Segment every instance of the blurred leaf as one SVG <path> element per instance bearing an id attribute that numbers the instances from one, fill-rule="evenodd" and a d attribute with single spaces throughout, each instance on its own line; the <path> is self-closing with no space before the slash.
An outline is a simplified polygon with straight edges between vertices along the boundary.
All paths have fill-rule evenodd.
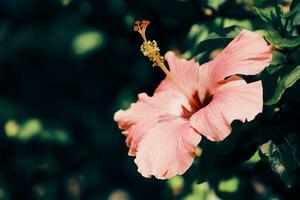
<path id="1" fill-rule="evenodd" d="M 285 155 L 289 152 L 286 152 L 281 148 L 270 140 L 259 147 L 259 151 L 261 156 L 264 161 L 268 163 L 272 170 L 274 172 L 283 180 L 286 185 L 286 186 L 290 188 L 293 184 L 295 180 L 295 174 L 297 165 L 296 164 L 293 160 L 289 159 L 290 158 Z"/>
<path id="2" fill-rule="evenodd" d="M 218 10 L 220 6 L 226 2 L 226 0 L 217 0 L 219 1 L 213 0 L 208 0 L 207 2 L 208 6 L 210 6 L 212 8 L 216 10 Z"/>
<path id="3" fill-rule="evenodd" d="M 13 102 L 6 99 L 0 98 L 0 109 L 1 111 L 0 120 L 6 120 L 12 118 L 21 117 L 19 116 L 23 117 L 27 111 L 22 107 L 14 103 Z"/>
<path id="4" fill-rule="evenodd" d="M 6 122 L 5 127 L 5 129 L 4 127 L 7 136 L 10 137 L 15 137 L 18 133 L 20 128 L 16 121 L 14 120 L 10 120 Z"/>
<path id="5" fill-rule="evenodd" d="M 168 184 L 171 188 L 176 187 L 176 188 L 179 187 L 183 187 L 184 185 L 184 178 L 181 176 L 176 176 L 172 178 L 167 181 Z"/>
<path id="6" fill-rule="evenodd" d="M 230 179 L 221 181 L 218 186 L 218 190 L 222 192 L 233 193 L 231 192 L 236 192 L 238 189 L 239 183 L 239 179 L 235 177 L 233 177 Z"/>
<path id="7" fill-rule="evenodd" d="M 252 30 L 253 28 L 253 24 L 251 20 L 247 19 L 237 19 L 227 18 L 223 18 L 224 22 L 223 20 L 223 27 L 225 28 L 234 26 L 239 27 L 240 27 L 241 30 L 245 28 L 246 29 Z"/>
<path id="8" fill-rule="evenodd" d="M 192 186 L 192 193 L 183 198 L 183 200 L 215 200 L 219 200 L 219 199 L 215 193 L 213 189 L 212 190 L 207 182 L 205 183 L 199 184 L 195 184 L 195 182 Z"/>
<path id="9" fill-rule="evenodd" d="M 210 34 L 203 40 L 198 43 L 196 49 L 196 54 L 198 54 L 202 52 L 215 50 L 218 47 L 223 47 L 231 40 L 237 35 L 238 35 L 243 28 L 239 26 L 232 26 L 225 28 L 221 31 L 223 32 L 215 32 Z"/>
<path id="10" fill-rule="evenodd" d="M 8 193 L 6 188 L 1 185 L 0 188 L 0 200 L 10 200 L 11 199 L 9 193 Z"/>
<path id="11" fill-rule="evenodd" d="M 184 178 L 181 176 L 176 176 L 172 178 L 167 181 L 168 186 L 169 186 L 172 191 L 173 196 L 177 196 L 181 193 L 183 189 L 185 184 L 184 182 Z"/>
<path id="12" fill-rule="evenodd" d="M 194 2 L 187 0 L 173 1 L 175 0 L 164 0 L 163 2 L 160 0 L 138 0 L 152 9 L 159 12 L 161 16 L 165 15 L 170 16 L 174 18 L 188 19 L 192 19 L 196 17 L 198 15 L 197 11 L 197 7 L 194 4 Z"/>
<path id="13" fill-rule="evenodd" d="M 62 5 L 65 7 L 69 5 L 72 1 L 73 0 L 60 0 L 62 1 Z"/>
<path id="14" fill-rule="evenodd" d="M 191 39 L 193 43 L 197 44 L 205 39 L 209 33 L 209 31 L 207 27 L 205 26 L 207 25 L 201 24 L 194 24 L 190 29 L 188 34 L 188 38 L 190 41 Z"/>
<path id="15" fill-rule="evenodd" d="M 75 54 L 78 55 L 83 55 L 91 52 L 99 48 L 103 48 L 105 44 L 105 37 L 103 32 L 97 31 L 86 31 L 77 35 L 73 40 L 72 46 Z"/>
<path id="16" fill-rule="evenodd" d="M 24 142 L 29 141 L 33 139 L 37 139 L 48 142 L 54 142 L 63 144 L 69 142 L 70 138 L 66 131 L 62 129 L 57 129 L 47 128 L 43 127 L 43 126 L 40 120 L 36 119 L 29 119 L 22 123 L 19 123 L 14 120 L 8 120 L 5 124 L 5 132 L 7 136 L 8 137 L 15 138 Z"/>
<path id="17" fill-rule="evenodd" d="M 294 83 L 296 83 L 296 81 L 300 79 L 300 66 L 299 64 L 296 68 L 289 73 L 278 80 L 278 84 L 273 95 L 271 99 L 270 99 L 264 104 L 268 105 L 272 105 L 277 103 L 278 102 L 285 91 L 287 89 L 292 86 L 293 86 Z"/>
<path id="18" fill-rule="evenodd" d="M 294 9 L 299 9 L 299 7 L 298 7 L 300 4 L 300 0 L 292 0 L 291 6 L 290 7 L 291 11 L 296 10 Z"/>
<path id="19" fill-rule="evenodd" d="M 265 36 L 266 40 L 277 48 L 280 49 L 296 47 L 296 46 L 300 45 L 300 37 L 289 38 L 283 38 L 278 32 L 274 31 L 263 31 L 259 32 L 264 36 Z"/>
<path id="20" fill-rule="evenodd" d="M 109 9 L 111 13 L 118 15 L 120 15 L 126 11 L 126 1 L 122 0 L 109 0 L 105 1 L 107 2 L 108 9 Z"/>
<path id="21" fill-rule="evenodd" d="M 32 138 L 37 135 L 41 130 L 42 132 L 42 126 L 41 122 L 37 119 L 32 119 L 28 120 L 24 123 L 22 125 L 19 130 L 20 130 L 18 134 L 16 134 L 17 137 L 21 139 L 26 141 Z"/>

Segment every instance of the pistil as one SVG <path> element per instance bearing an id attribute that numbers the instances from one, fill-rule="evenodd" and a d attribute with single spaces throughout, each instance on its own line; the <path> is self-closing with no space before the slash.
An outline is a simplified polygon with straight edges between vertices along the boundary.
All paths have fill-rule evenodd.
<path id="1" fill-rule="evenodd" d="M 147 40 L 146 35 L 146 29 L 150 22 L 146 20 L 142 20 L 142 22 L 138 21 L 135 22 L 134 30 L 140 33 L 144 41 L 142 45 L 141 46 L 141 51 L 143 55 L 149 58 L 149 60 L 153 62 L 153 67 L 158 66 L 173 82 L 181 93 L 189 100 L 191 104 L 198 107 L 197 101 L 194 100 L 194 99 L 187 91 L 171 72 L 168 69 L 165 64 L 164 59 L 160 54 L 160 50 L 155 40 L 151 41 Z"/>

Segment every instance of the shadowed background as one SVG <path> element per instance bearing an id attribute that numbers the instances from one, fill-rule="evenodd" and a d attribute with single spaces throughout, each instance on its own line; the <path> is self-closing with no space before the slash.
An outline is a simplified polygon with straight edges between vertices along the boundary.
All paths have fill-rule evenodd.
<path id="1" fill-rule="evenodd" d="M 224 5 L 211 3 L 209 8 L 200 1 L 155 0 L 0 0 L 0 172 L 0 200 L 21 199 L 68 199 L 72 200 L 79 199 L 95 200 L 102 199 L 116 200 L 149 199 L 173 199 L 169 188 L 164 181 L 143 178 L 137 171 L 132 158 L 127 156 L 127 149 L 122 135 L 113 120 L 113 113 L 120 108 L 125 108 L 136 99 L 136 95 L 142 91 L 151 94 L 155 87 L 164 76 L 158 69 L 153 68 L 146 58 L 139 51 L 142 40 L 139 35 L 132 31 L 134 20 L 146 18 L 152 22 L 148 30 L 148 37 L 157 41 L 163 53 L 172 49 L 180 51 L 187 57 L 194 55 L 190 50 L 198 39 L 197 33 L 202 37 L 224 25 L 239 23 L 251 29 L 263 26 L 249 11 L 254 4 L 263 6 L 263 1 L 229 1 Z M 203 56 L 202 61 L 207 60 L 210 56 Z M 216 46 L 208 46 L 214 50 Z M 225 187 L 233 188 L 230 184 Z"/>

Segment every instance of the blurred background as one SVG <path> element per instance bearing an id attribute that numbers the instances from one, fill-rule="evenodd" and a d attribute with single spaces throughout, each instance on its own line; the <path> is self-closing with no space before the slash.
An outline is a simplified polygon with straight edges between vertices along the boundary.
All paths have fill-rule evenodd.
<path id="1" fill-rule="evenodd" d="M 194 0 L 22 0 L 0 0 L 0 183 L 0 200 L 22 199 L 45 200 L 60 199 L 73 200 L 77 199 L 92 200 L 106 199 L 111 200 L 145 200 L 176 199 L 176 195 L 183 186 L 183 180 L 179 177 L 169 182 L 143 178 L 137 171 L 132 158 L 127 156 L 127 148 L 122 135 L 113 119 L 114 112 L 121 108 L 125 108 L 136 99 L 136 95 L 142 91 L 151 94 L 156 86 L 164 76 L 158 69 L 152 68 L 151 64 L 139 51 L 142 40 L 138 34 L 132 30 L 134 20 L 149 19 L 152 23 L 148 30 L 148 38 L 157 40 L 163 54 L 169 50 L 174 50 L 183 54 L 187 58 L 193 57 L 195 44 L 202 40 L 210 33 L 231 25 L 238 24 L 251 29 L 256 29 L 267 26 L 251 13 L 253 6 L 265 6 L 264 1 L 252 0 L 206 1 Z M 277 188 L 278 193 L 274 197 L 271 189 L 261 184 L 247 174 L 245 181 L 252 180 L 251 185 L 243 184 L 251 197 L 265 198 L 270 192 L 273 199 L 286 196 L 286 191 Z M 219 199 L 206 183 L 198 187 L 194 185 L 190 195 L 186 196 L 186 200 Z M 235 178 L 223 183 L 218 189 L 236 191 L 239 180 Z M 205 61 L 214 56 L 212 50 L 227 42 L 205 46 L 207 54 L 201 56 L 200 61 Z"/>

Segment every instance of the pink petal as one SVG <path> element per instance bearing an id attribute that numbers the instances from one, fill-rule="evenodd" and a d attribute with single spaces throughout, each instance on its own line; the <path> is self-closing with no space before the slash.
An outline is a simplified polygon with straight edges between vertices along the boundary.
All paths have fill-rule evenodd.
<path id="1" fill-rule="evenodd" d="M 212 61 L 205 63 L 199 67 L 199 78 L 197 92 L 198 90 L 198 95 L 199 99 L 202 104 L 205 104 L 207 97 L 211 96 L 211 95 L 213 91 L 211 91 L 209 90 L 209 86 L 212 85 L 215 87 L 216 84 L 211 84 L 210 75 L 210 69 L 211 63 Z"/>
<path id="2" fill-rule="evenodd" d="M 138 150 L 135 161 L 138 167 L 138 171 L 145 177 L 151 177 L 152 175 L 159 179 L 167 179 L 172 177 L 176 175 L 180 175 L 184 173 L 192 164 L 195 156 L 195 150 L 201 139 L 201 136 L 193 130 L 190 126 L 188 121 L 184 119 L 180 118 L 176 118 L 171 120 L 165 121 L 156 125 L 156 126 L 149 130 L 149 132 L 139 145 Z"/>
<path id="3" fill-rule="evenodd" d="M 218 141 L 222 140 L 227 137 L 230 133 L 232 129 L 231 124 L 233 120 L 239 120 L 245 122 L 245 120 L 253 120 L 258 113 L 262 112 L 263 104 L 262 89 L 262 85 L 261 81 L 259 81 L 248 84 L 240 78 L 234 77 L 228 81 L 224 84 L 219 87 L 215 93 L 210 103 L 205 107 L 201 109 L 192 116 L 190 120 L 191 125 L 202 134 L 212 141 Z"/>
<path id="4" fill-rule="evenodd" d="M 212 68 L 211 77 L 216 81 L 222 80 L 227 77 L 235 74 L 254 75 L 260 73 L 270 62 L 272 58 L 272 48 L 270 44 L 269 46 L 262 36 L 254 32 L 246 30 L 242 30 L 239 35 L 234 38 L 228 45 L 212 62 L 210 67 Z"/>
<path id="5" fill-rule="evenodd" d="M 187 91 L 190 96 L 192 97 L 195 93 L 197 91 L 198 81 L 198 74 L 199 64 L 194 60 L 186 61 L 188 60 L 178 58 L 173 52 L 170 51 L 165 54 L 165 58 L 168 63 L 170 70 L 170 71 Z M 167 90 L 179 91 L 173 82 L 169 77 L 166 77 L 160 84 L 157 88 L 155 92 L 159 92 Z"/>
<path id="6" fill-rule="evenodd" d="M 126 142 L 127 146 L 130 148 L 129 155 L 134 156 L 136 152 L 138 145 L 149 129 L 156 125 L 159 122 L 168 119 L 180 116 L 182 112 L 183 108 L 192 109 L 184 96 L 178 93 L 165 92 L 161 92 L 153 95 L 153 97 L 149 97 L 146 93 L 142 93 L 138 95 L 138 102 L 131 104 L 130 108 L 125 111 L 121 110 L 117 111 L 114 116 L 114 121 L 118 122 L 119 128 L 123 130 L 123 134 L 127 137 Z"/>

